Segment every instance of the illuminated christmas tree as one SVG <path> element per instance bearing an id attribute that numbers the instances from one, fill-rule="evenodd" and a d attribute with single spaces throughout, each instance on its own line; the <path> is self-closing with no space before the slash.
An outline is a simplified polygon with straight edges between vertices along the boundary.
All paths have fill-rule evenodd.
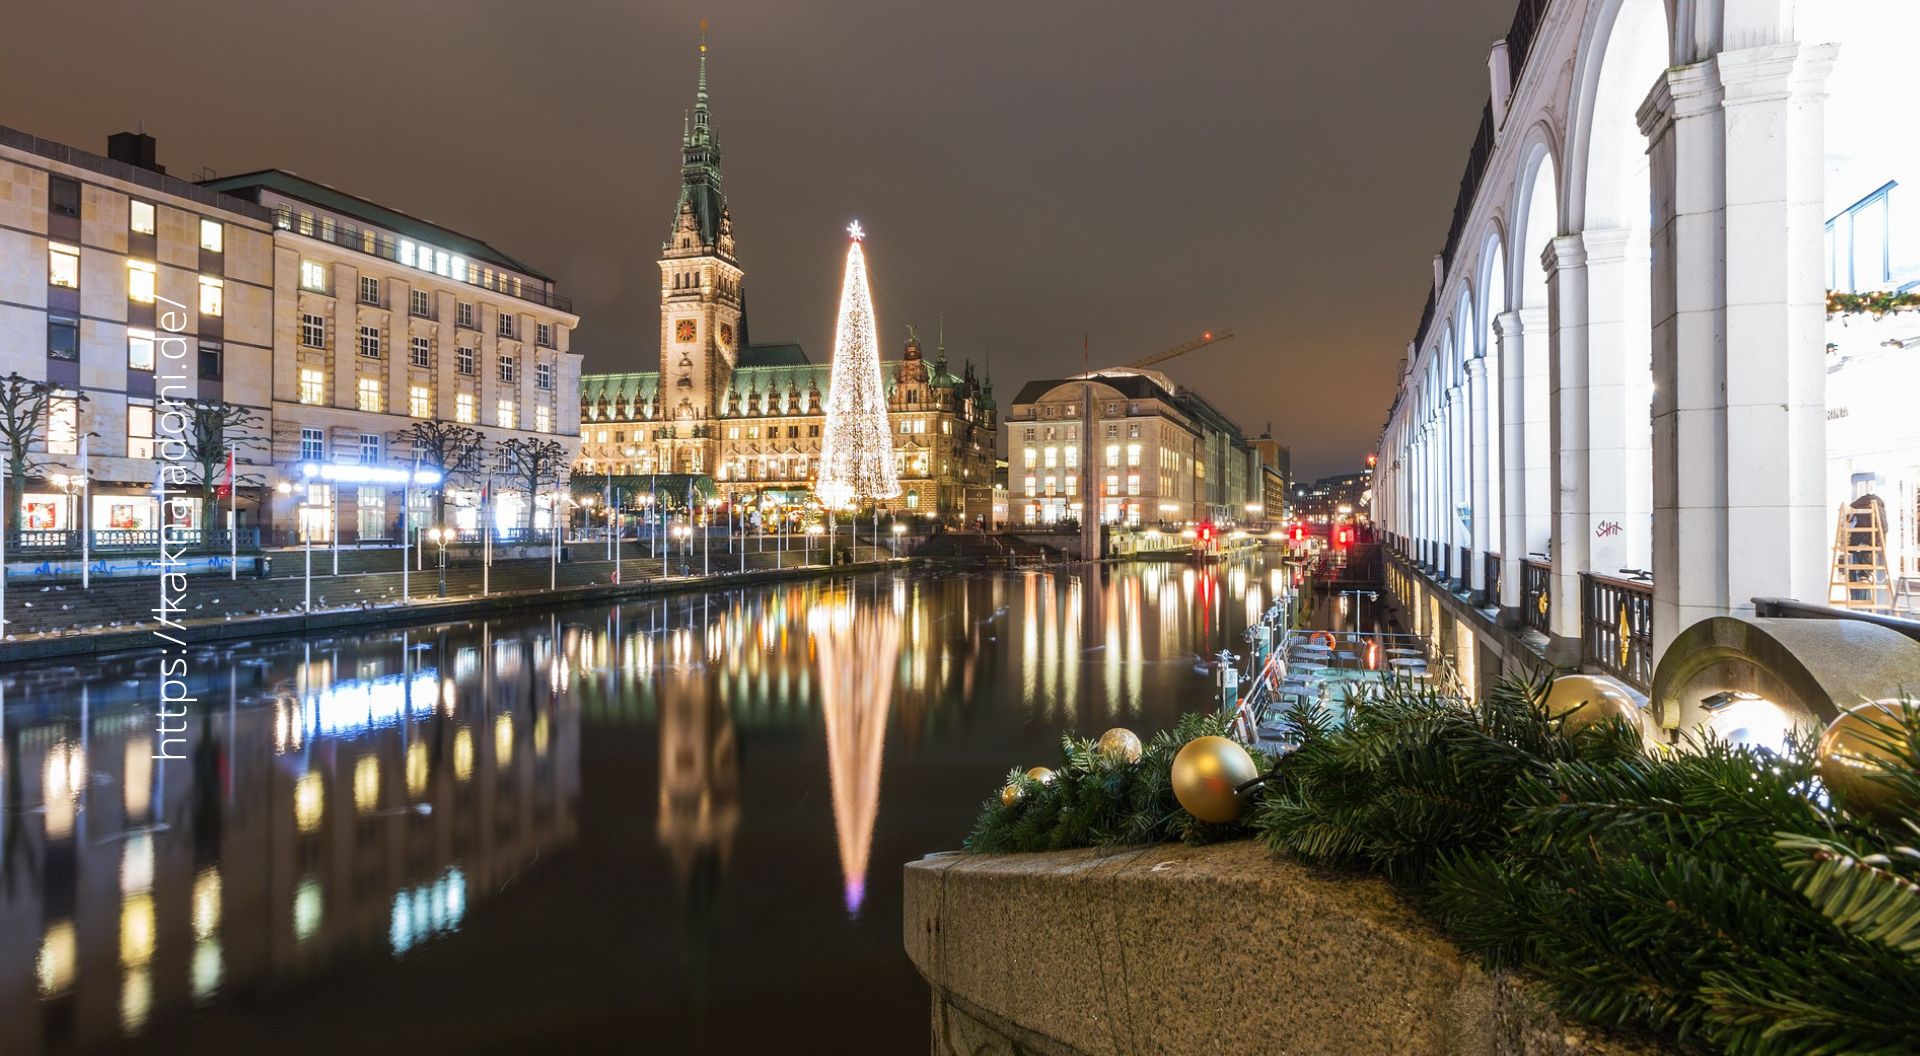
<path id="1" fill-rule="evenodd" d="M 866 501 L 899 496 L 873 310 L 861 241 L 864 235 L 857 221 L 849 227 L 850 240 L 841 295 L 817 490 L 821 501 L 830 507 L 845 508 Z"/>

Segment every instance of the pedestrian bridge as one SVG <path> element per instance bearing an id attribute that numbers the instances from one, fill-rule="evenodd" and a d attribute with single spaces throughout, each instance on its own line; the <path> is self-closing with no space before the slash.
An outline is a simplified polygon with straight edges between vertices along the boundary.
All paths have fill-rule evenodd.
<path id="1" fill-rule="evenodd" d="M 1920 319 L 1920 137 L 1884 118 L 1920 41 L 1920 6 L 1905 0 L 1522 0 L 1507 35 L 1487 55 L 1490 92 L 1377 452 L 1373 516 L 1387 536 L 1389 590 L 1465 672 L 1529 656 L 1612 674 L 1645 693 L 1669 644 L 1702 619 L 1754 616 L 1756 598 L 1777 598 L 1893 617 L 1920 608 Z"/>

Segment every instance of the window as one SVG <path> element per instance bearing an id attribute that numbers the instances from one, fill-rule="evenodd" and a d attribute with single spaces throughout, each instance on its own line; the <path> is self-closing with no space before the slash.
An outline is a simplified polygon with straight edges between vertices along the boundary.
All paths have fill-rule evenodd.
<path id="1" fill-rule="evenodd" d="M 1118 437 L 1118 427 L 1114 424 L 1107 424 L 1105 427 L 1105 435 L 1107 439 L 1113 439 Z"/>
<path id="2" fill-rule="evenodd" d="M 410 308 L 412 316 L 427 317 L 430 313 L 430 296 L 427 290 L 413 289 L 410 295 Z"/>
<path id="3" fill-rule="evenodd" d="M 501 312 L 498 317 L 498 336 L 511 337 L 515 336 L 515 318 L 511 313 Z"/>
<path id="4" fill-rule="evenodd" d="M 49 281 L 50 285 L 77 289 L 79 284 L 79 259 L 77 247 L 59 243 L 49 243 Z"/>
<path id="5" fill-rule="evenodd" d="M 1109 444 L 1106 448 L 1105 464 L 1109 467 L 1114 467 L 1120 465 L 1120 447 L 1116 444 Z"/>
<path id="6" fill-rule="evenodd" d="M 808 426 L 808 436 L 812 438 L 818 438 L 820 435 L 820 426 L 816 424 Z"/>
<path id="7" fill-rule="evenodd" d="M 1127 447 L 1127 465 L 1131 467 L 1138 467 L 1141 463 L 1141 445 L 1137 444 L 1129 444 Z"/>
<path id="8" fill-rule="evenodd" d="M 409 387 L 409 414 L 416 418 L 432 418 L 432 405 L 430 388 L 424 385 L 414 385 Z"/>
<path id="9" fill-rule="evenodd" d="M 128 260 L 128 278 L 129 298 L 136 302 L 152 304 L 155 298 L 157 280 L 155 264 L 149 262 L 134 260 Z"/>
<path id="10" fill-rule="evenodd" d="M 313 348 L 324 348 L 325 320 L 323 316 L 312 314 L 303 314 L 301 321 L 301 344 L 306 347 Z"/>
<path id="11" fill-rule="evenodd" d="M 58 315 L 48 315 L 48 355 L 52 358 L 64 360 L 77 360 L 79 342 L 78 337 L 79 329 L 78 320 L 72 316 Z"/>
<path id="12" fill-rule="evenodd" d="M 219 379 L 222 375 L 223 346 L 220 342 L 202 340 L 199 345 L 199 376 L 204 379 Z"/>
<path id="13" fill-rule="evenodd" d="M 1036 476 L 1029 475 L 1024 478 L 1024 493 L 1028 495 L 1032 495 L 1036 494 Z"/>
<path id="14" fill-rule="evenodd" d="M 1141 494 L 1140 475 L 1136 473 L 1128 475 L 1127 486 L 1129 496 L 1137 496 Z"/>
<path id="15" fill-rule="evenodd" d="M 128 369 L 139 370 L 154 370 L 155 335 L 151 330 L 129 329 L 128 334 Z"/>
<path id="16" fill-rule="evenodd" d="M 537 326 L 537 344 L 543 347 L 554 347 L 553 340 L 552 325 L 540 322 Z"/>
<path id="17" fill-rule="evenodd" d="M 129 227 L 132 232 L 149 235 L 155 234 L 156 228 L 155 206 L 151 203 L 138 200 L 129 200 Z"/>
<path id="18" fill-rule="evenodd" d="M 360 433 L 359 438 L 359 462 L 364 465 L 377 465 L 380 461 L 381 435 L 374 433 Z"/>
<path id="19" fill-rule="evenodd" d="M 552 431 L 552 409 L 546 406 L 538 406 L 535 412 L 535 432 L 547 433 Z"/>
<path id="20" fill-rule="evenodd" d="M 324 293 L 330 291 L 330 268 L 328 264 L 302 259 L 300 269 L 300 284 L 303 289 Z"/>
<path id="21" fill-rule="evenodd" d="M 50 454 L 76 454 L 79 431 L 77 397 L 69 393 L 55 393 L 49 399 L 48 405 L 47 450 Z"/>
<path id="22" fill-rule="evenodd" d="M 80 216 L 80 184 L 72 179 L 54 176 L 49 178 L 49 209 L 53 214 L 76 217 Z"/>
<path id="23" fill-rule="evenodd" d="M 320 462 L 325 460 L 323 430 L 316 428 L 301 428 L 300 433 L 300 459 L 304 462 Z"/>
<path id="24" fill-rule="evenodd" d="M 536 364 L 536 388 L 545 391 L 551 391 L 554 387 L 554 369 L 552 364 L 546 363 Z"/>
<path id="25" fill-rule="evenodd" d="M 1078 464 L 1078 448 L 1074 446 L 1069 446 L 1064 449 L 1064 465 L 1068 468 L 1075 468 Z"/>
<path id="26" fill-rule="evenodd" d="M 312 405 L 319 405 L 325 403 L 325 376 L 323 370 L 303 367 L 299 372 L 299 382 L 298 403 Z"/>
<path id="27" fill-rule="evenodd" d="M 381 283 L 377 277 L 367 276 L 361 276 L 359 280 L 359 298 L 362 304 L 377 305 L 381 304 Z"/>
<path id="28" fill-rule="evenodd" d="M 384 412 L 384 393 L 381 379 L 364 377 L 357 380 L 357 408 L 363 411 L 376 412 Z"/>
<path id="29" fill-rule="evenodd" d="M 471 376 L 475 373 L 475 353 L 472 348 L 457 348 L 457 369 L 459 374 Z"/>
<path id="30" fill-rule="evenodd" d="M 154 427 L 154 407 L 151 400 L 129 399 L 126 414 L 127 437 L 126 450 L 127 458 L 148 459 L 153 458 Z"/>
<path id="31" fill-rule="evenodd" d="M 1044 463 L 1047 468 L 1056 468 L 1058 464 L 1058 447 L 1049 446 L 1044 451 Z"/>
<path id="32" fill-rule="evenodd" d="M 1140 426 L 1137 424 L 1129 424 L 1128 429 L 1128 438 L 1138 438 L 1140 435 Z"/>
<path id="33" fill-rule="evenodd" d="M 474 306 L 470 303 L 460 301 L 457 305 L 456 318 L 457 325 L 469 328 L 474 328 Z"/>
<path id="34" fill-rule="evenodd" d="M 512 398 L 502 398 L 497 401 L 496 412 L 496 425 L 505 428 L 518 428 L 517 411 L 515 402 Z"/>
<path id="35" fill-rule="evenodd" d="M 223 252 L 224 238 L 224 225 L 220 222 L 203 218 L 200 222 L 200 246 L 202 250 L 218 253 Z"/>
<path id="36" fill-rule="evenodd" d="M 222 280 L 201 275 L 199 279 L 199 313 L 204 316 L 221 316 L 223 312 L 223 303 L 224 293 Z"/>
<path id="37" fill-rule="evenodd" d="M 456 394 L 456 421 L 462 424 L 472 425 L 477 423 L 476 400 L 474 394 L 465 392 Z"/>
<path id="38" fill-rule="evenodd" d="M 361 357 L 372 359 L 379 359 L 381 354 L 381 335 L 377 327 L 361 326 L 358 332 L 358 352 Z"/>
<path id="39" fill-rule="evenodd" d="M 429 367 L 429 343 L 427 337 L 415 336 L 410 339 L 410 361 L 412 366 L 422 368 Z"/>
<path id="40" fill-rule="evenodd" d="M 514 383 L 516 379 L 516 365 L 514 356 L 506 354 L 500 354 L 497 358 L 497 379 L 503 383 Z"/>

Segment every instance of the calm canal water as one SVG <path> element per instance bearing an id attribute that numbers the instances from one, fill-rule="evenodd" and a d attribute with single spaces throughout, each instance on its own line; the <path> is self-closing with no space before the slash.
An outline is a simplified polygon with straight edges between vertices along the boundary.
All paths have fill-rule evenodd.
<path id="1" fill-rule="evenodd" d="M 921 572 L 848 578 L 309 641 L 264 641 L 190 655 L 194 710 L 177 761 L 153 761 L 159 653 L 6 670 L 0 822 L 0 1054 L 46 1053 L 925 1052 L 929 995 L 901 950 L 901 863 L 961 842 L 982 800 L 1011 766 L 1053 762 L 1059 731 L 1155 730 L 1215 699 L 1204 657 L 1243 645 L 1242 630 L 1273 598 L 1281 568 L 1257 559 L 1205 568 L 1175 565 L 981 574 Z"/>

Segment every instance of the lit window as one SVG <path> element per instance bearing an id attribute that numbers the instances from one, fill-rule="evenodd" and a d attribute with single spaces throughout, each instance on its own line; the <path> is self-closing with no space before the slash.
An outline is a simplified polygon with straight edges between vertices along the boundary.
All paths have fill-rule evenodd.
<path id="1" fill-rule="evenodd" d="M 373 359 L 381 358 L 381 339 L 378 327 L 360 326 L 358 333 L 358 352 L 361 357 Z"/>
<path id="2" fill-rule="evenodd" d="M 202 316 L 219 316 L 223 314 L 223 280 L 202 276 L 199 280 L 199 311 Z"/>
<path id="3" fill-rule="evenodd" d="M 58 243 L 49 243 L 49 281 L 51 285 L 77 289 L 79 283 L 79 260 L 77 247 Z"/>
<path id="4" fill-rule="evenodd" d="M 1140 465 L 1141 451 L 1141 445 L 1137 444 L 1129 444 L 1127 447 L 1127 466 L 1136 467 Z"/>
<path id="5" fill-rule="evenodd" d="M 134 260 L 128 260 L 129 296 L 131 300 L 142 303 L 153 303 L 155 299 L 157 278 L 155 265 L 149 262 Z"/>
<path id="6" fill-rule="evenodd" d="M 1128 489 L 1127 494 L 1130 496 L 1137 496 L 1141 494 L 1140 474 L 1128 474 Z"/>
<path id="7" fill-rule="evenodd" d="M 78 426 L 78 401 L 74 395 L 56 393 L 49 398 L 48 404 L 47 451 L 52 454 L 77 454 Z"/>
<path id="8" fill-rule="evenodd" d="M 324 348 L 325 320 L 323 316 L 312 314 L 303 314 L 301 324 L 301 344 L 306 347 L 313 348 Z"/>
<path id="9" fill-rule="evenodd" d="M 145 459 L 153 458 L 154 425 L 154 406 L 151 400 L 129 399 L 127 407 L 127 441 L 126 452 L 128 458 Z"/>
<path id="10" fill-rule="evenodd" d="M 361 411 L 378 412 L 384 411 L 384 393 L 380 378 L 359 378 L 357 385 L 357 406 Z"/>
<path id="11" fill-rule="evenodd" d="M 138 200 L 130 200 L 129 209 L 129 229 L 136 233 L 151 235 L 156 232 L 156 223 L 155 206 L 151 203 Z"/>
<path id="12" fill-rule="evenodd" d="M 141 370 L 154 370 L 155 334 L 149 330 L 129 329 L 128 334 L 128 369 Z"/>
<path id="13" fill-rule="evenodd" d="M 1070 446 L 1064 449 L 1064 465 L 1068 468 L 1076 468 L 1078 461 L 1078 448 Z"/>
<path id="14" fill-rule="evenodd" d="M 218 221 L 202 219 L 200 223 L 200 245 L 202 249 L 211 252 L 223 252 L 224 238 L 224 225 Z"/>
<path id="15" fill-rule="evenodd" d="M 1106 465 L 1110 467 L 1118 466 L 1120 463 L 1120 447 L 1116 444 L 1111 444 L 1106 446 Z"/>
<path id="16" fill-rule="evenodd" d="M 1037 464 L 1038 454 L 1037 449 L 1027 446 L 1024 450 L 1024 463 L 1027 468 L 1034 468 Z"/>
<path id="17" fill-rule="evenodd" d="M 458 423 L 471 425 L 477 423 L 476 400 L 474 394 L 463 392 L 456 394 L 456 419 Z"/>
<path id="18" fill-rule="evenodd" d="M 552 412 L 550 408 L 545 406 L 538 406 L 535 413 L 535 431 L 545 433 L 552 431 Z"/>
<path id="19" fill-rule="evenodd" d="M 323 430 L 316 428 L 301 428 L 300 433 L 300 459 L 305 462 L 319 462 L 325 459 Z"/>
<path id="20" fill-rule="evenodd" d="M 472 348 L 457 348 L 457 369 L 459 374 L 471 376 L 475 373 L 475 353 Z"/>
<path id="21" fill-rule="evenodd" d="M 410 339 L 410 361 L 412 366 L 422 368 L 429 367 L 429 343 L 427 337 L 415 336 Z"/>
<path id="22" fill-rule="evenodd" d="M 1024 490 L 1026 495 L 1032 495 L 1036 493 L 1036 476 L 1029 475 L 1024 478 Z"/>
<path id="23" fill-rule="evenodd" d="M 302 259 L 300 270 L 300 284 L 302 288 L 313 291 L 326 292 L 330 290 L 330 269 L 328 264 Z"/>
<path id="24" fill-rule="evenodd" d="M 325 375 L 321 369 L 304 368 L 299 371 L 299 403 L 317 406 L 325 402 Z"/>
<path id="25" fill-rule="evenodd" d="M 1058 464 L 1058 448 L 1050 446 L 1044 450 L 1044 464 L 1048 469 L 1055 468 Z"/>
<path id="26" fill-rule="evenodd" d="M 423 385 L 414 385 L 409 388 L 409 412 L 412 417 L 419 418 L 432 418 L 431 396 L 430 389 Z"/>
<path id="27" fill-rule="evenodd" d="M 496 412 L 496 425 L 503 428 L 518 428 L 516 402 L 510 398 L 502 398 L 497 401 Z"/>
<path id="28" fill-rule="evenodd" d="M 364 465 L 374 465 L 380 463 L 381 435 L 373 433 L 362 433 L 359 437 L 359 462 Z"/>

